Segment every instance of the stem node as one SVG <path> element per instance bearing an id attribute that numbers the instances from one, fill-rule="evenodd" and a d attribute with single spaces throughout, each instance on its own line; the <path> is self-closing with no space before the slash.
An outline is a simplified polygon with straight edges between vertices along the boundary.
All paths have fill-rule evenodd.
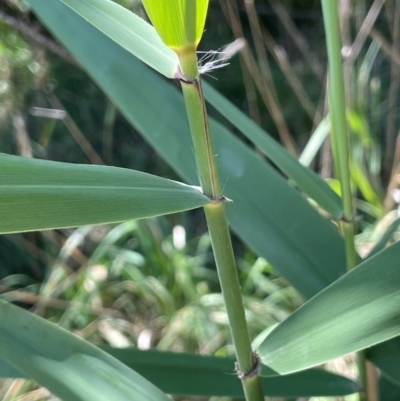
<path id="1" fill-rule="evenodd" d="M 178 70 L 175 73 L 175 78 L 182 82 L 183 83 L 187 84 L 191 84 L 196 85 L 198 82 L 198 78 L 190 79 L 184 76 L 184 75 L 180 67 L 181 66 L 178 66 Z"/>
<path id="2" fill-rule="evenodd" d="M 216 197 L 211 195 L 205 194 L 202 195 L 206 196 L 210 201 L 210 203 L 216 205 L 221 203 L 225 203 L 232 202 L 232 200 L 224 196 Z"/>
<path id="3" fill-rule="evenodd" d="M 259 375 L 260 371 L 260 365 L 261 367 L 260 359 L 257 353 L 253 352 L 252 357 L 253 355 L 253 365 L 251 369 L 247 371 L 244 372 L 240 370 L 238 363 L 235 364 L 235 371 L 238 377 L 241 381 L 244 381 L 249 378 Z"/>

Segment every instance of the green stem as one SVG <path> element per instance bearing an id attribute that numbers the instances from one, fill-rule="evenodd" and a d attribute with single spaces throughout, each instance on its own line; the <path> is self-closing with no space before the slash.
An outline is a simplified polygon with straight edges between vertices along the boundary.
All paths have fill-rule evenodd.
<path id="1" fill-rule="evenodd" d="M 344 235 L 346 252 L 347 268 L 349 271 L 357 265 L 357 254 L 354 241 L 354 221 L 355 217 L 350 175 L 350 163 L 349 140 L 347 133 L 347 127 L 345 97 L 341 52 L 340 33 L 338 13 L 338 2 L 335 0 L 322 0 L 322 5 L 324 20 L 328 53 L 329 67 L 329 97 L 332 132 L 331 134 L 333 151 L 337 173 L 341 184 L 342 198 L 344 214 L 341 226 Z M 359 351 L 358 356 L 359 378 L 364 389 L 367 390 L 367 381 L 365 355 L 363 351 Z M 366 394 L 360 392 L 360 400 L 367 400 Z"/>
<path id="2" fill-rule="evenodd" d="M 203 192 L 208 196 L 216 200 L 221 197 L 220 185 L 217 168 L 208 125 L 208 120 L 201 85 L 199 79 L 189 82 L 181 82 L 192 138 L 196 160 L 197 172 Z"/>
<path id="3" fill-rule="evenodd" d="M 237 356 L 238 365 L 241 372 L 245 372 L 250 371 L 253 367 L 253 360 L 251 347 L 247 328 L 237 272 L 235 267 L 235 263 L 225 211 L 224 203 L 219 202 L 205 207 L 205 212 L 208 226 L 214 250 L 214 254 L 217 266 L 222 291 L 231 328 L 233 341 Z"/>
<path id="4" fill-rule="evenodd" d="M 258 373 L 258 358 L 253 354 L 250 341 L 240 289 L 239 282 L 225 210 L 225 199 L 222 194 L 208 122 L 208 118 L 198 72 L 195 80 L 181 80 L 182 88 L 191 132 L 198 174 L 203 191 L 212 201 L 204 208 L 214 253 L 219 279 L 228 317 L 231 334 L 236 354 L 238 374 L 241 379 L 247 401 L 263 401 L 264 398 Z M 181 64 L 183 77 L 187 77 Z"/>

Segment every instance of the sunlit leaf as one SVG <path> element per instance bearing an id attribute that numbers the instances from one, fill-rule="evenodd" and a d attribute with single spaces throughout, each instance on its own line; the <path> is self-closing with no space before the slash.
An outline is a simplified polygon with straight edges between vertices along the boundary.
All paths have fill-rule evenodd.
<path id="1" fill-rule="evenodd" d="M 311 163 L 317 154 L 320 150 L 330 131 L 330 120 L 328 115 L 319 123 L 311 137 L 304 148 L 298 160 L 302 164 L 309 167 Z"/>
<path id="2" fill-rule="evenodd" d="M 177 55 L 163 43 L 159 36 L 153 27 L 130 11 L 110 0 L 62 0 L 65 4 L 125 49 L 154 69 L 169 78 L 173 78 L 177 71 L 179 63 Z M 102 56 L 107 59 L 108 55 L 105 50 Z"/>
<path id="3" fill-rule="evenodd" d="M 286 320 L 275 328 L 258 348 L 261 359 L 265 364 L 279 374 L 286 374 L 309 368 L 343 355 L 366 348 L 394 337 L 400 334 L 400 271 L 399 267 L 400 251 L 400 243 L 396 243 L 358 266 L 322 291 L 296 311 Z"/>
<path id="4" fill-rule="evenodd" d="M 144 6 L 149 17 L 160 36 L 166 45 L 178 53 L 180 53 L 184 48 L 189 47 L 196 48 L 202 36 L 206 18 L 208 6 L 208 0 L 142 0 Z"/>

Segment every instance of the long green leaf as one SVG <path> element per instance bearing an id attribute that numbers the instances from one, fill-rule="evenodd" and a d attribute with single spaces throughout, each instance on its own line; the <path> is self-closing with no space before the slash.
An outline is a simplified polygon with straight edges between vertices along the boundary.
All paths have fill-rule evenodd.
<path id="1" fill-rule="evenodd" d="M 114 349 L 106 346 L 105 350 L 138 372 L 167 393 L 204 396 L 220 396 L 243 397 L 243 391 L 242 386 L 234 371 L 234 360 L 227 358 L 208 357 L 182 353 L 161 352 L 153 350 L 149 351 L 141 351 L 132 348 L 124 349 Z M 317 369 L 283 377 L 261 378 L 265 396 L 278 397 L 303 397 L 321 395 L 329 396 L 350 394 L 357 391 L 358 385 L 346 378 Z"/>
<path id="2" fill-rule="evenodd" d="M 182 211 L 202 206 L 208 203 L 207 198 L 195 188 L 173 181 L 136 171 L 111 167 L 67 164 L 0 154 L 0 233 L 5 233 L 80 226 L 81 225 L 116 222 Z"/>
<path id="3" fill-rule="evenodd" d="M 268 335 L 258 349 L 262 362 L 279 374 L 287 374 L 311 367 L 351 352 L 357 351 L 392 338 L 400 334 L 400 271 L 399 267 L 400 251 L 400 243 L 397 243 L 364 262 L 311 299 Z"/>
<path id="4" fill-rule="evenodd" d="M 34 379 L 64 401 L 107 401 L 111 400 L 128 401 L 134 400 L 141 401 L 166 401 L 171 400 L 152 384 L 135 372 L 105 352 L 72 334 L 29 312 L 0 300 L 0 358 L 28 377 Z"/>
<path id="5" fill-rule="evenodd" d="M 130 11 L 110 0 L 61 0 L 68 6 L 125 49 L 162 74 L 169 78 L 173 78 L 178 69 L 179 63 L 177 55 L 169 48 L 165 45 L 153 27 Z M 107 58 L 108 54 L 104 52 L 102 57 Z"/>
<path id="6" fill-rule="evenodd" d="M 343 211 L 340 198 L 329 186 L 325 181 L 314 172 L 308 168 L 304 166 L 255 123 L 240 110 L 209 85 L 204 82 L 204 93 L 207 101 L 215 108 L 229 121 L 236 127 L 249 139 L 285 174 L 291 179 L 311 198 L 332 216 L 338 219 L 342 217 Z"/>
<path id="7" fill-rule="evenodd" d="M 224 192 L 233 202 L 227 205 L 229 222 L 238 235 L 262 256 L 272 263 L 304 296 L 310 297 L 346 272 L 343 240 L 331 223 L 322 218 L 294 188 L 268 164 L 264 162 L 253 152 L 221 125 L 211 120 L 211 126 L 222 181 L 225 185 Z M 70 50 L 129 120 L 175 170 L 189 182 L 197 183 L 196 172 L 188 126 L 181 94 L 174 88 L 92 26 L 88 24 L 59 1 L 44 2 L 40 0 L 28 0 L 34 11 Z"/>
<path id="8" fill-rule="evenodd" d="M 182 353 L 162 352 L 154 350 L 142 351 L 135 348 L 119 349 L 108 347 L 101 347 L 105 351 L 131 368 L 168 394 L 179 394 L 199 396 L 226 396 L 242 398 L 243 394 L 242 386 L 234 371 L 234 360 L 227 358 L 221 358 Z M 265 396 L 274 397 L 340 396 L 350 394 L 358 391 L 358 384 L 346 378 L 318 369 L 312 369 L 307 371 L 285 376 L 269 378 L 261 378 Z M 25 376 L 0 359 L 0 377 L 9 377 L 16 378 Z"/>

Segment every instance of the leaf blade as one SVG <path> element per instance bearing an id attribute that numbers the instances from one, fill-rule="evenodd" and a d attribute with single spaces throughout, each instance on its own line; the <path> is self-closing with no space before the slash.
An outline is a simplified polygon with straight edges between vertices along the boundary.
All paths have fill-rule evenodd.
<path id="1" fill-rule="evenodd" d="M 234 360 L 229 358 L 222 358 L 183 353 L 176 353 L 153 350 L 142 351 L 135 348 L 128 348 L 118 349 L 103 345 L 102 349 L 144 377 L 166 393 L 171 394 L 180 394 L 198 396 L 216 396 L 243 397 L 243 389 L 234 371 Z M 262 376 L 261 381 L 266 396 L 275 397 L 340 396 L 355 393 L 358 389 L 358 384 L 344 377 L 318 369 L 313 369 L 308 371 L 288 376 L 267 378 Z M 17 371 L 0 359 L 0 377 L 9 377 L 16 378 L 25 376 Z"/>
<path id="2" fill-rule="evenodd" d="M 270 333 L 258 349 L 262 362 L 279 374 L 287 374 L 311 367 L 343 355 L 366 348 L 394 337 L 400 335 L 400 319 L 398 315 L 400 304 L 400 272 L 398 268 L 398 262 L 400 255 L 400 242 L 364 262 L 336 281 L 305 304 Z"/>
<path id="3" fill-rule="evenodd" d="M 311 170 L 304 166 L 256 124 L 241 111 L 209 85 L 207 83 L 203 83 L 206 100 L 220 113 L 237 128 L 249 139 L 279 168 L 303 190 L 307 194 L 332 216 L 339 220 L 343 214 L 343 210 L 339 196 L 334 192 L 324 180 Z"/>
<path id="4" fill-rule="evenodd" d="M 120 349 L 105 347 L 104 349 L 142 375 L 169 394 L 180 394 L 200 396 L 221 396 L 244 397 L 242 386 L 234 371 L 234 360 L 229 358 L 222 358 L 182 353 L 162 352 L 154 350 L 142 351 L 132 348 Z M 305 397 L 312 395 L 344 395 L 357 391 L 358 384 L 345 378 L 318 369 L 314 369 L 309 371 L 289 376 L 268 378 L 262 376 L 261 381 L 265 396 Z"/>
<path id="5" fill-rule="evenodd" d="M 111 167 L 67 164 L 0 154 L 0 220 L 0 233 L 6 233 L 72 227 L 83 225 L 116 222 L 153 216 L 191 209 L 208 203 L 207 198 L 195 188 L 169 180 L 136 171 Z"/>
<path id="6" fill-rule="evenodd" d="M 65 4 L 125 49 L 160 73 L 169 78 L 174 78 L 179 63 L 177 55 L 163 43 L 159 36 L 153 27 L 133 13 L 114 2 L 109 0 L 60 0 Z"/>
<path id="7" fill-rule="evenodd" d="M 95 399 L 101 401 L 116 399 L 123 401 L 132 400 L 132 396 L 139 401 L 169 401 L 168 397 L 153 385 L 141 376 L 101 350 L 68 332 L 43 319 L 6 302 L 0 300 L 0 314 L 2 318 L 0 322 L 0 357 L 28 377 L 35 380 L 65 401 L 91 401 Z"/>
<path id="8" fill-rule="evenodd" d="M 141 0 L 155 28 L 166 45 L 174 50 L 178 53 L 183 50 L 186 46 L 190 46 L 196 48 L 202 36 L 206 19 L 208 6 L 208 0 L 196 0 L 193 10 L 191 7 L 194 3 L 190 0 L 165 0 L 161 2 L 157 0 Z"/>

